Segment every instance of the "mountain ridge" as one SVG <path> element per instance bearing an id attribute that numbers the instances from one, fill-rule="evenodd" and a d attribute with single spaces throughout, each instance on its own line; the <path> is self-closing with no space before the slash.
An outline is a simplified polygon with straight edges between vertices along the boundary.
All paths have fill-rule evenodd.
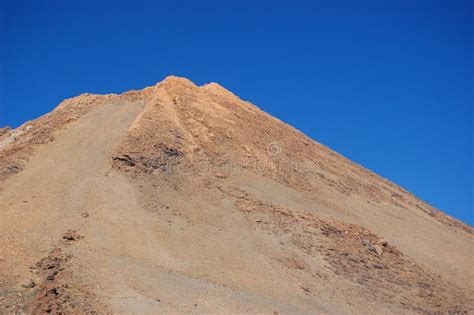
<path id="1" fill-rule="evenodd" d="M 226 311 L 302 313 L 323 312 L 411 312 L 472 310 L 472 271 L 469 267 L 472 254 L 473 229 L 437 210 L 397 185 L 340 155 L 215 83 L 198 86 L 188 79 L 171 76 L 145 89 L 105 95 L 85 94 L 63 101 L 53 112 L 0 135 L 0 209 L 5 220 L 1 225 L 4 262 L 0 269 L 5 280 L 0 284 L 6 293 L 4 298 L 12 308 L 41 311 L 50 308 L 67 312 L 77 300 L 100 312 L 130 313 L 139 309 L 146 313 L 161 312 L 222 312 Z M 54 258 L 66 267 L 57 282 L 39 277 L 34 288 L 18 289 L 18 284 L 28 273 L 28 264 Z M 57 295 L 44 294 L 51 286 L 66 293 Z M 196 306 L 188 302 L 189 296 L 199 300 Z M 51 247 L 60 248 L 66 255 L 53 251 Z M 101 286 L 94 285 L 93 278 L 100 279 Z M 123 272 L 122 281 L 112 276 Z M 178 288 L 187 294 L 173 293 Z M 161 287 L 152 281 L 160 279 Z"/>

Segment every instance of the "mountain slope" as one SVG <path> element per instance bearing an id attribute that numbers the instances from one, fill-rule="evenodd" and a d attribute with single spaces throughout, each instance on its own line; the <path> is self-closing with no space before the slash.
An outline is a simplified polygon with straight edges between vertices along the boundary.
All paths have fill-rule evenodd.
<path id="1" fill-rule="evenodd" d="M 355 164 L 214 83 L 198 87 L 185 78 L 169 77 L 153 87 L 117 95 L 84 95 L 65 101 L 51 113 L 0 136 L 0 181 L 1 241 L 2 307 L 7 313 L 13 309 L 40 312 L 48 310 L 63 311 L 130 313 L 181 312 L 377 313 L 382 312 L 399 313 L 433 311 L 472 311 L 473 271 L 470 267 L 474 252 L 472 228 L 440 212 L 394 184 Z"/>

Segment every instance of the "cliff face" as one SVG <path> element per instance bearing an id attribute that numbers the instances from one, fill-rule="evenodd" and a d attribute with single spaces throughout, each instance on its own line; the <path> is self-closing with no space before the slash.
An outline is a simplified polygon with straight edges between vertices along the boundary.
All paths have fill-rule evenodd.
<path id="1" fill-rule="evenodd" d="M 153 87 L 117 95 L 84 95 L 65 101 L 51 113 L 0 136 L 0 194 L 2 259 L 1 263 L 3 306 L 6 310 L 16 309 L 69 311 L 77 307 L 90 311 L 127 313 L 182 312 L 262 312 L 305 313 L 324 312 L 393 313 L 472 310 L 473 272 L 470 266 L 473 256 L 473 229 L 433 208 L 398 186 L 352 162 L 236 96 L 216 83 L 199 86 L 184 78 L 169 77 Z M 48 270 L 48 259 L 57 262 Z"/>

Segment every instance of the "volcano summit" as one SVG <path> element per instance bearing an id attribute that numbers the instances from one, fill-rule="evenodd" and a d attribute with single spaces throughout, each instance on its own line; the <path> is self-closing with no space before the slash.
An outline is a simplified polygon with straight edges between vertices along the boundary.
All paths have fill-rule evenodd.
<path id="1" fill-rule="evenodd" d="M 64 101 L 52 112 L 15 129 L 2 129 L 0 136 L 0 309 L 5 313 L 119 313 L 123 314 L 190 313 L 256 313 L 281 314 L 470 312 L 474 311 L 473 229 L 427 204 L 397 185 L 354 163 L 214 83 L 198 86 L 187 79 L 171 76 L 154 86 L 121 94 L 98 95 L 84 94 Z"/>

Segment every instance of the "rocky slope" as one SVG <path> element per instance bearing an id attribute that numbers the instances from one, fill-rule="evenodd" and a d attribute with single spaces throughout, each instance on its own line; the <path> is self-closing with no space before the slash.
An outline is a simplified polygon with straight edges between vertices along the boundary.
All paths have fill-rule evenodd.
<path id="1" fill-rule="evenodd" d="M 350 161 L 234 95 L 214 82 L 200 87 L 185 78 L 169 77 L 155 86 L 118 95 L 83 95 L 64 101 L 53 112 L 13 130 L 2 130 L 0 134 L 0 209 L 1 213 L 0 306 L 4 312 L 151 313 L 161 312 L 196 313 L 260 312 L 267 313 L 376 313 L 471 312 L 473 307 L 473 229 L 433 208 L 398 186 Z"/>

